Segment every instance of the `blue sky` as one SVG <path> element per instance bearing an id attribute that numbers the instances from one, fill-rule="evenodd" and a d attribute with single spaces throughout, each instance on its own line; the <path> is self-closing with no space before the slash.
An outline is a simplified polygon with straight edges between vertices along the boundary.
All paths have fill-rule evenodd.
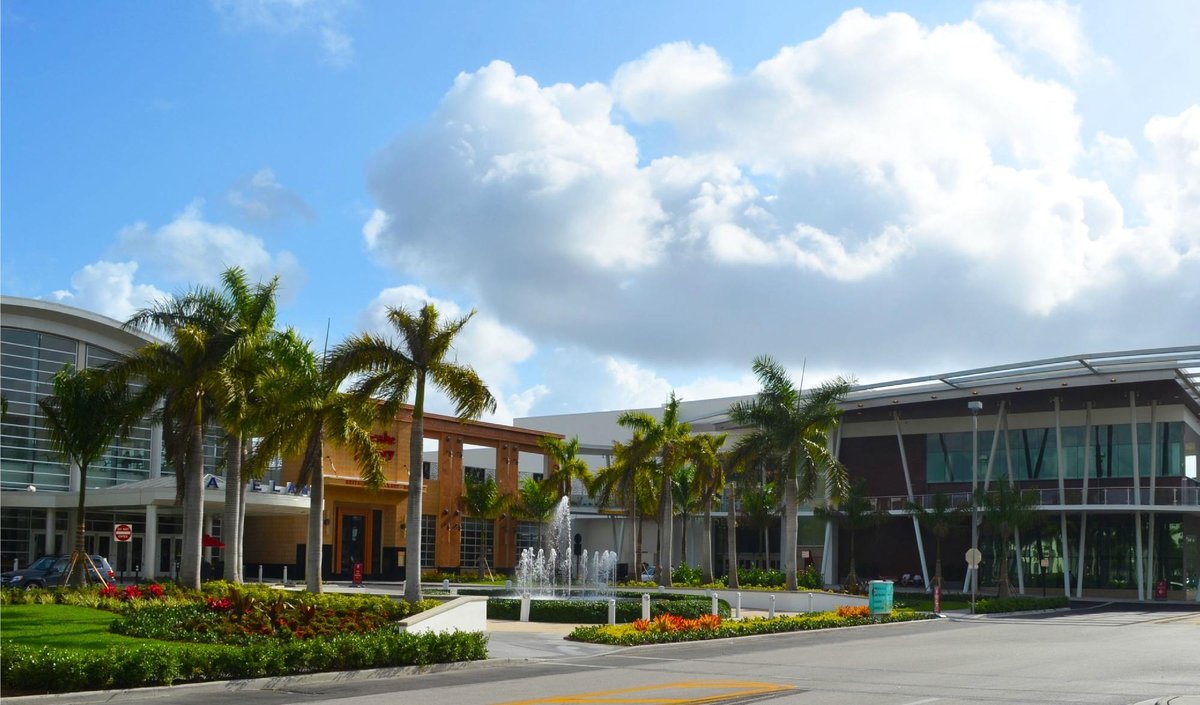
<path id="1" fill-rule="evenodd" d="M 1066 354 L 1194 343 L 1200 303 L 1200 9 L 1183 0 L 1157 2 L 809 3 L 397 3 L 308 0 L 70 3 L 8 1 L 2 6 L 2 292 L 51 299 L 122 317 L 154 296 L 211 280 L 225 265 L 240 264 L 257 276 L 281 275 L 285 294 L 280 318 L 320 342 L 328 319 L 334 339 L 380 324 L 383 306 L 433 300 L 449 311 L 479 310 L 458 355 L 478 367 L 503 402 L 497 418 L 657 404 L 676 388 L 688 399 L 753 391 L 749 359 L 766 352 L 818 376 L 837 373 L 873 380 Z"/>

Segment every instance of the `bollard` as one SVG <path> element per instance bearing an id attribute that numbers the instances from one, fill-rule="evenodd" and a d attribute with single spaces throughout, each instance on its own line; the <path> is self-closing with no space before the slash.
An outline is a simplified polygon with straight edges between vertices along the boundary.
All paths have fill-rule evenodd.
<path id="1" fill-rule="evenodd" d="M 448 578 L 442 580 L 442 587 L 447 590 L 449 590 L 450 584 L 450 582 Z"/>
<path id="2" fill-rule="evenodd" d="M 263 583 L 263 566 L 260 564 L 258 567 L 258 583 Z"/>
<path id="3" fill-rule="evenodd" d="M 661 585 L 657 586 L 657 591 L 660 593 L 665 593 L 665 586 Z"/>
<path id="4" fill-rule="evenodd" d="M 505 583 L 505 587 L 506 591 L 511 591 L 512 589 L 512 581 L 510 580 L 506 580 Z"/>
<path id="5" fill-rule="evenodd" d="M 530 593 L 527 592 L 522 594 L 521 599 L 520 613 L 519 620 L 522 622 L 530 622 L 530 607 L 531 597 Z"/>
<path id="6" fill-rule="evenodd" d="M 650 617 L 650 598 L 649 594 L 643 594 L 642 599 L 642 619 L 648 621 L 649 621 Z"/>
<path id="7" fill-rule="evenodd" d="M 719 615 L 719 610 L 718 599 L 716 595 L 711 595 L 711 615 Z"/>
<path id="8" fill-rule="evenodd" d="M 608 601 L 608 623 L 610 626 L 616 624 L 616 600 L 611 598 Z"/>
<path id="9" fill-rule="evenodd" d="M 810 592 L 808 595 L 808 610 L 810 613 L 814 611 L 813 606 L 814 595 Z"/>
<path id="10" fill-rule="evenodd" d="M 288 585 L 288 567 L 284 564 L 282 575 L 282 583 L 284 586 Z"/>
<path id="11" fill-rule="evenodd" d="M 776 596 L 773 594 L 770 595 L 769 610 L 769 618 L 775 618 L 776 614 L 776 606 L 775 608 L 776 600 Z"/>
<path id="12" fill-rule="evenodd" d="M 13 565 L 12 570 L 15 572 L 19 570 L 19 559 L 15 558 L 13 560 Z"/>
<path id="13" fill-rule="evenodd" d="M 741 603 L 742 595 L 741 591 L 736 593 L 735 614 L 735 619 L 741 619 Z"/>

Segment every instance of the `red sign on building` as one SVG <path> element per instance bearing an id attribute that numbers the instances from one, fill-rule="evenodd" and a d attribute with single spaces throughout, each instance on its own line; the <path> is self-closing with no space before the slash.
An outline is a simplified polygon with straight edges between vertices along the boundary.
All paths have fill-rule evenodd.
<path id="1" fill-rule="evenodd" d="M 113 537 L 116 542 L 131 542 L 133 535 L 133 530 L 131 525 L 127 524 L 114 524 Z"/>

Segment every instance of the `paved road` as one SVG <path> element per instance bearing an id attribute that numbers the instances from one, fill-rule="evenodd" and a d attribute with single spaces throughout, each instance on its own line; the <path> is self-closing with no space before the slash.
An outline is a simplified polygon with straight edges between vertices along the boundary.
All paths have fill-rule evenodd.
<path id="1" fill-rule="evenodd" d="M 536 659 L 472 665 L 438 673 L 385 677 L 357 674 L 281 680 L 265 690 L 261 684 L 206 684 L 115 695 L 108 702 L 185 705 L 217 705 L 252 702 L 256 705 L 377 705 L 397 703 L 484 705 L 613 705 L 687 705 L 764 702 L 782 705 L 923 705 L 935 703 L 1100 703 L 1125 705 L 1172 695 L 1200 695 L 1200 616 L 1195 612 L 1129 611 L 1099 608 L 1022 616 L 955 618 L 926 622 L 627 649 L 565 644 L 553 636 L 510 631 L 493 634 L 493 655 L 536 654 Z M 104 701 L 76 696 L 56 703 Z"/>

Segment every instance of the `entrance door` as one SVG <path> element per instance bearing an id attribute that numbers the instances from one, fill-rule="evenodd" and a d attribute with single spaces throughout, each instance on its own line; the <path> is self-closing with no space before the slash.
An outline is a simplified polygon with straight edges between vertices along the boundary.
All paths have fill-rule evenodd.
<path id="1" fill-rule="evenodd" d="M 340 559 L 340 572 L 345 575 L 352 574 L 353 564 L 361 562 L 368 564 L 364 566 L 365 572 L 370 572 L 369 563 L 369 557 L 366 552 L 367 540 L 367 523 L 365 514 L 352 514 L 342 513 L 341 518 Z"/>
<path id="2" fill-rule="evenodd" d="M 182 536 L 164 536 L 160 537 L 158 574 L 168 576 L 172 578 L 178 578 L 179 564 L 182 551 Z"/>

